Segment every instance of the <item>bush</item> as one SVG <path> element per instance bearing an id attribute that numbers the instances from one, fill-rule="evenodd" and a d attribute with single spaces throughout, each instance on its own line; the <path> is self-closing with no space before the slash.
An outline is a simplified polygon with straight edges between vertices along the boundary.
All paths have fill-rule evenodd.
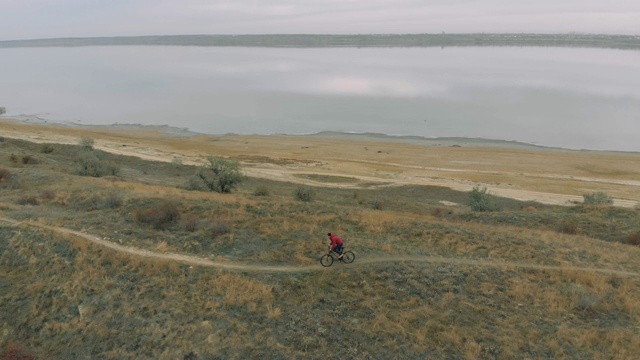
<path id="1" fill-rule="evenodd" d="M 11 153 L 13 154 L 10 154 L 9 159 L 12 163 L 18 163 L 19 161 L 19 157 L 15 154 Z"/>
<path id="2" fill-rule="evenodd" d="M 370 204 L 373 209 L 376 210 L 383 210 L 384 206 L 384 200 L 376 198 L 376 199 L 371 200 Z"/>
<path id="3" fill-rule="evenodd" d="M 254 196 L 267 196 L 269 195 L 269 191 L 267 187 L 263 185 L 261 185 L 255 188 L 253 195 L 254 193 Z"/>
<path id="4" fill-rule="evenodd" d="M 497 206 L 492 200 L 488 193 L 486 188 L 480 188 L 479 186 L 475 186 L 470 193 L 469 198 L 469 205 L 473 211 L 479 212 L 492 211 L 497 210 Z"/>
<path id="5" fill-rule="evenodd" d="M 20 198 L 15 202 L 19 205 L 30 205 L 35 206 L 39 205 L 39 202 L 37 198 L 33 196 L 25 196 Z"/>
<path id="6" fill-rule="evenodd" d="M 189 232 L 193 232 L 197 230 L 199 224 L 199 220 L 197 216 L 193 214 L 188 214 L 185 216 L 181 217 L 180 223 L 180 227 Z"/>
<path id="7" fill-rule="evenodd" d="M 111 162 L 101 159 L 93 152 L 83 152 L 76 161 L 76 174 L 82 176 L 99 177 L 109 175 L 117 175 L 119 172 L 119 167 Z"/>
<path id="8" fill-rule="evenodd" d="M 177 203 L 170 201 L 163 201 L 156 206 L 150 207 L 144 209 L 136 210 L 133 215 L 135 220 L 140 224 L 149 225 L 156 229 L 164 229 L 169 227 L 175 223 L 180 217 L 180 212 Z"/>
<path id="9" fill-rule="evenodd" d="M 42 191 L 41 192 L 41 199 L 45 201 L 50 201 L 55 199 L 56 195 L 55 191 L 51 190 L 44 190 Z"/>
<path id="10" fill-rule="evenodd" d="M 211 231 L 211 235 L 212 239 L 214 239 L 220 236 L 228 233 L 231 231 L 231 227 L 225 222 L 216 222 L 212 227 L 210 231 Z"/>
<path id="11" fill-rule="evenodd" d="M 79 144 L 84 150 L 93 150 L 94 148 L 94 141 L 92 138 L 84 137 L 80 139 Z"/>
<path id="12" fill-rule="evenodd" d="M 6 113 L 6 108 L 4 107 L 0 107 L 0 115 L 2 115 Z"/>
<path id="13" fill-rule="evenodd" d="M 104 200 L 104 204 L 103 208 L 109 209 L 113 209 L 118 208 L 123 205 L 123 200 L 121 195 L 117 193 L 113 192 L 115 193 L 109 193 Z"/>
<path id="14" fill-rule="evenodd" d="M 640 246 L 640 230 L 639 232 L 629 235 L 626 240 L 627 244 L 631 245 Z"/>
<path id="15" fill-rule="evenodd" d="M 565 234 L 575 235 L 577 232 L 577 225 L 572 221 L 564 221 L 563 224 L 562 222 L 558 231 Z"/>
<path id="16" fill-rule="evenodd" d="M 11 178 L 11 174 L 10 170 L 2 168 L 0 168 L 0 183 L 3 183 L 8 182 Z"/>
<path id="17" fill-rule="evenodd" d="M 587 205 L 609 205 L 613 204 L 613 200 L 610 196 L 603 192 L 597 192 L 593 193 L 589 193 L 583 194 L 583 199 L 584 199 L 583 203 Z"/>
<path id="18" fill-rule="evenodd" d="M 197 171 L 196 176 L 207 190 L 222 193 L 228 193 L 245 179 L 241 173 L 239 162 L 218 157 L 209 156 L 206 163 Z M 198 181 L 191 179 L 187 186 L 190 187 L 194 190 L 196 190 Z"/>
<path id="19" fill-rule="evenodd" d="M 298 186 L 296 189 L 294 194 L 296 199 L 300 201 L 308 202 L 312 201 L 315 195 L 315 193 L 311 187 L 307 186 Z"/>
<path id="20" fill-rule="evenodd" d="M 40 152 L 45 154 L 49 154 L 53 152 L 54 150 L 53 146 L 45 143 L 40 146 Z"/>
<path id="21" fill-rule="evenodd" d="M 38 164 L 39 162 L 36 158 L 30 155 L 23 155 L 21 159 L 22 164 Z"/>

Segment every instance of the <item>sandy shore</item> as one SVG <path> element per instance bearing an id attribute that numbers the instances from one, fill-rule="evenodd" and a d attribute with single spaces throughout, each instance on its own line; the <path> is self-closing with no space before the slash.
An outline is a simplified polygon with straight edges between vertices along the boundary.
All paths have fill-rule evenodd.
<path id="1" fill-rule="evenodd" d="M 469 191 L 475 186 L 485 187 L 493 194 L 520 200 L 536 201 L 544 204 L 570 205 L 581 202 L 585 193 L 603 191 L 615 198 L 615 206 L 634 207 L 640 202 L 640 153 L 631 153 L 553 149 L 512 142 L 471 139 L 442 139 L 398 138 L 372 134 L 364 135 L 328 133 L 296 136 L 288 135 L 203 135 L 164 126 L 150 127 L 131 125 L 97 126 L 72 126 L 43 123 L 34 124 L 16 119 L 1 119 L 0 124 L 0 136 L 38 142 L 77 144 L 83 136 L 94 139 L 95 147 L 108 152 L 167 162 L 179 160 L 189 164 L 198 164 L 209 155 L 226 156 L 241 160 L 245 174 L 251 176 L 314 185 L 343 187 L 388 186 L 409 184 L 443 186 L 462 191 Z M 358 181 L 315 182 L 307 175 L 324 175 L 354 178 Z"/>

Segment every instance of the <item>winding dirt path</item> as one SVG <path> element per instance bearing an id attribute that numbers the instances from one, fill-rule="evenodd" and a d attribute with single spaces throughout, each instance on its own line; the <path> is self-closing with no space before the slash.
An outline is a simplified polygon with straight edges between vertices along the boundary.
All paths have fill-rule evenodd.
<path id="1" fill-rule="evenodd" d="M 189 265 L 220 268 L 220 269 L 250 272 L 293 273 L 319 271 L 327 269 L 317 265 L 301 265 L 297 266 L 277 265 L 259 265 L 243 263 L 235 263 L 215 261 L 205 258 L 189 255 L 170 253 L 159 253 L 132 247 L 127 247 L 105 240 L 93 235 L 65 228 L 46 225 L 29 221 L 20 221 L 0 216 L 0 221 L 5 222 L 17 227 L 24 226 L 37 227 L 61 234 L 79 237 L 93 243 L 122 253 L 149 258 L 173 261 Z M 443 264 L 466 265 L 482 267 L 511 268 L 558 271 L 579 271 L 631 277 L 640 277 L 640 273 L 636 272 L 602 268 L 563 266 L 559 266 L 521 263 L 503 261 L 440 257 L 419 255 L 391 255 L 370 257 L 363 259 L 358 259 L 357 264 L 387 263 L 394 262 L 423 262 L 437 264 Z"/>

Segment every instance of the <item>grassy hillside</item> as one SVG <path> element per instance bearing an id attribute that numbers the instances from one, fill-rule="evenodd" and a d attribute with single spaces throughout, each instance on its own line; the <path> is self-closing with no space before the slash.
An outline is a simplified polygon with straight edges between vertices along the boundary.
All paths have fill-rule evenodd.
<path id="1" fill-rule="evenodd" d="M 338 358 L 371 359 L 407 358 L 492 359 L 533 358 L 636 358 L 640 342 L 640 247 L 640 211 L 604 206 L 557 207 L 490 197 L 497 211 L 474 212 L 466 205 L 470 194 L 438 187 L 416 186 L 363 187 L 359 189 L 318 187 L 248 178 L 231 195 L 187 190 L 183 187 L 198 168 L 177 162 L 161 163 L 104 153 L 77 145 L 39 144 L 3 138 L 0 144 L 0 298 L 0 359 L 18 355 L 44 359 L 93 358 L 207 359 L 286 358 Z M 325 252 L 327 231 L 339 233 L 357 255 L 355 264 L 321 268 L 317 259 Z M 147 250 L 149 254 L 180 254 L 207 259 L 199 264 L 125 253 L 126 248 Z M 110 170 L 100 177 L 77 175 L 90 153 Z M 316 182 L 350 182 L 354 179 L 305 175 Z M 91 242 L 92 236 L 122 246 L 114 249 Z M 215 266 L 220 263 L 247 265 L 234 271 Z M 310 201 L 302 201 L 294 194 L 302 190 L 310 192 Z M 87 236 L 61 232 L 55 228 L 71 229 Z"/>

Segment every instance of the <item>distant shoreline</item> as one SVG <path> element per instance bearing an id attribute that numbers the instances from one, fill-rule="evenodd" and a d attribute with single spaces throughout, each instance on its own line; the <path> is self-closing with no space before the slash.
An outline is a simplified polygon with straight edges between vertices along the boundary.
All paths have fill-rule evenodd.
<path id="1" fill-rule="evenodd" d="M 483 33 L 457 34 L 440 33 L 442 34 L 379 34 L 361 35 L 281 34 L 247 35 L 172 35 L 56 38 L 16 40 L 0 40 L 0 48 L 43 47 L 119 46 L 194 46 L 239 47 L 311 48 L 352 47 L 467 47 L 472 46 L 507 47 L 568 47 L 640 50 L 640 35 L 569 34 L 487 34 Z"/>
<path id="2" fill-rule="evenodd" d="M 336 138 L 366 140 L 370 140 L 439 147 L 478 147 L 501 148 L 546 151 L 570 151 L 604 153 L 638 154 L 640 152 L 615 150 L 577 149 L 540 145 L 512 140 L 495 139 L 471 137 L 429 137 L 410 135 L 393 135 L 381 133 L 361 132 L 323 131 L 313 133 L 297 134 L 291 133 L 256 134 L 247 134 L 227 133 L 219 134 L 195 132 L 187 128 L 181 128 L 169 125 L 148 125 L 132 123 L 118 123 L 101 125 L 91 124 L 82 124 L 71 122 L 52 121 L 35 116 L 24 115 L 20 116 L 0 116 L 0 121 L 5 121 L 31 125 L 45 126 L 52 126 L 93 129 L 120 130 L 140 130 L 159 131 L 170 137 L 217 136 L 254 136 L 275 137 L 280 136 L 301 137 Z"/>

